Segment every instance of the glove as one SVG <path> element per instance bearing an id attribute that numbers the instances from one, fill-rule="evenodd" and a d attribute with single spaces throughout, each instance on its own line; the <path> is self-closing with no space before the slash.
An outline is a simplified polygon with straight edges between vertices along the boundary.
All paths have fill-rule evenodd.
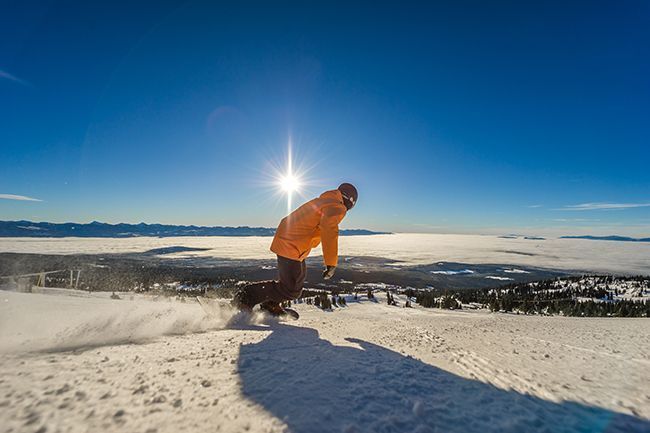
<path id="1" fill-rule="evenodd" d="M 323 277 L 323 279 L 328 280 L 333 277 L 334 274 L 336 269 L 336 266 L 329 266 L 328 264 L 324 270 L 322 275 Z"/>

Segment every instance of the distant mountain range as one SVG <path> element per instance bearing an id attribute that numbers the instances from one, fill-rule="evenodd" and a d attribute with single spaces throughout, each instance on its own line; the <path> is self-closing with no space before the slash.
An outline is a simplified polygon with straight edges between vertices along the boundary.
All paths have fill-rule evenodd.
<path id="1" fill-rule="evenodd" d="M 273 236 L 276 231 L 272 228 L 242 226 L 238 227 L 228 227 L 216 226 L 210 227 L 189 225 L 191 226 L 177 225 L 151 224 L 142 223 L 136 224 L 108 224 L 94 221 L 86 224 L 72 223 L 58 223 L 19 221 L 0 221 L 0 237 L 89 237 L 112 238 L 143 237 L 168 237 L 191 236 Z M 377 232 L 361 229 L 340 230 L 342 236 L 388 234 L 384 232 Z"/>
<path id="2" fill-rule="evenodd" d="M 613 235 L 609 236 L 591 236 L 588 235 L 584 236 L 561 236 L 560 239 L 576 239 L 599 240 L 616 241 L 637 242 L 650 242 L 650 238 L 634 238 L 622 236 Z"/>

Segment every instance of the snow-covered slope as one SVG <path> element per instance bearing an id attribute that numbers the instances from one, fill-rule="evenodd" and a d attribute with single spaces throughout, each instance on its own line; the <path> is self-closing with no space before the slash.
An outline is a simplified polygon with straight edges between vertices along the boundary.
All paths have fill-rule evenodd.
<path id="1" fill-rule="evenodd" d="M 296 305 L 302 316 L 298 322 L 278 322 L 258 315 L 250 320 L 233 316 L 225 307 L 216 309 L 217 316 L 209 318 L 197 304 L 164 301 L 81 298 L 0 292 L 0 416 L 0 432 L 38 431 L 229 432 L 501 432 L 505 431 L 650 432 L 650 321 L 646 319 L 597 319 L 506 315 L 475 311 L 451 311 L 390 307 L 380 295 L 377 302 L 349 300 L 349 306 L 328 313 L 304 304 Z"/>

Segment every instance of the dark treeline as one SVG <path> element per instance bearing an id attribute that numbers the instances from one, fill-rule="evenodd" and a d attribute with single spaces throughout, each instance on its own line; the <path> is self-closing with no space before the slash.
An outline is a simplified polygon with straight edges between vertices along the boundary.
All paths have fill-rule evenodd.
<path id="1" fill-rule="evenodd" d="M 531 314 L 601 317 L 650 317 L 650 301 L 646 299 L 626 299 L 623 295 L 632 295 L 636 298 L 648 297 L 647 292 L 650 288 L 650 277 L 640 277 L 585 276 L 546 280 L 532 283 L 514 283 L 491 289 L 464 290 L 455 292 L 436 290 L 421 291 L 407 290 L 407 294 L 414 297 L 419 304 L 425 307 L 431 307 L 452 309 L 459 308 L 461 304 L 478 304 L 493 311 L 512 312 Z"/>
<path id="2" fill-rule="evenodd" d="M 431 292 L 420 292 L 416 294 L 416 302 L 422 306 L 428 308 L 456 309 L 462 309 L 462 303 L 456 299 L 453 295 L 446 294 L 441 296 L 437 296 Z"/>

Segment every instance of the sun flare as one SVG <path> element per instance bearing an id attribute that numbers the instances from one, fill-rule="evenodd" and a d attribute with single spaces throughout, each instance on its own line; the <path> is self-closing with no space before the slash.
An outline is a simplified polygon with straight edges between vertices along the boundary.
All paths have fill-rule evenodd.
<path id="1" fill-rule="evenodd" d="M 268 197 L 279 203 L 285 202 L 287 215 L 293 211 L 293 205 L 300 200 L 306 200 L 308 195 L 314 186 L 316 181 L 310 175 L 310 171 L 315 165 L 308 165 L 304 156 L 297 158 L 293 151 L 293 147 L 291 137 L 289 137 L 285 154 L 277 158 L 270 158 L 265 171 L 264 180 L 260 183 L 268 193 Z"/>
<path id="2" fill-rule="evenodd" d="M 298 190 L 300 186 L 300 181 L 297 177 L 292 174 L 287 174 L 280 179 L 280 186 L 283 191 L 290 193 Z"/>

